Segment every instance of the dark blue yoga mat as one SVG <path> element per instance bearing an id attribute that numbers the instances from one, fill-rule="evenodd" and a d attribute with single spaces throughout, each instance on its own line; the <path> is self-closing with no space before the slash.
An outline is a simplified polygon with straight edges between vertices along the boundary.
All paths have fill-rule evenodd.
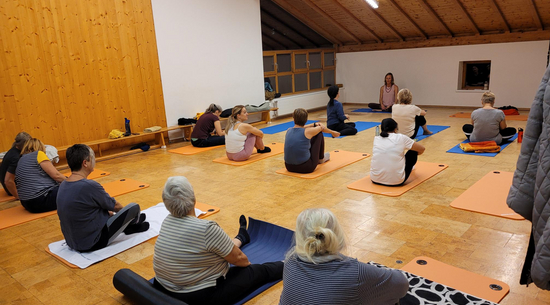
<path id="1" fill-rule="evenodd" d="M 357 121 L 359 122 L 355 122 L 357 131 L 360 132 L 374 127 L 380 125 L 380 122 L 369 122 Z M 324 137 L 333 137 L 328 133 L 323 133 Z M 336 138 L 342 138 L 346 136 L 344 136 L 340 136 Z"/>
<path id="2" fill-rule="evenodd" d="M 368 113 L 384 113 L 389 114 L 390 112 L 379 110 L 375 110 L 368 108 L 359 108 L 361 109 L 356 109 L 351 112 Z"/>
<path id="3" fill-rule="evenodd" d="M 460 150 L 459 144 L 447 151 L 447 153 L 452 153 L 463 154 L 479 156 L 491 157 L 495 157 L 498 153 L 482 153 L 468 152 L 464 152 L 461 148 Z M 510 144 L 517 138 L 517 134 L 515 134 L 509 141 L 504 144 L 500 145 L 501 149 L 501 151 L 507 147 Z M 470 140 L 466 140 L 462 142 L 460 143 L 468 143 L 469 141 Z"/>
<path id="4" fill-rule="evenodd" d="M 286 253 L 292 245 L 294 232 L 285 228 L 269 223 L 251 218 L 249 218 L 248 231 L 251 242 L 240 249 L 247 255 L 250 262 L 254 264 L 259 264 L 268 262 L 283 261 Z M 235 305 L 239 305 L 245 303 L 267 289 L 279 282 L 278 280 L 264 285 L 255 290 L 241 300 L 235 303 Z"/>
<path id="5" fill-rule="evenodd" d="M 260 129 L 264 134 L 273 134 L 288 130 L 290 128 L 294 126 L 294 121 L 284 123 L 267 127 Z M 313 120 L 308 120 L 305 125 L 314 123 L 319 121 Z"/>
<path id="6" fill-rule="evenodd" d="M 434 135 L 446 129 L 450 128 L 450 126 L 432 125 L 427 125 L 428 129 L 434 134 L 428 135 L 420 134 L 422 131 L 421 127 L 415 139 L 418 141 L 420 141 L 426 138 Z"/>

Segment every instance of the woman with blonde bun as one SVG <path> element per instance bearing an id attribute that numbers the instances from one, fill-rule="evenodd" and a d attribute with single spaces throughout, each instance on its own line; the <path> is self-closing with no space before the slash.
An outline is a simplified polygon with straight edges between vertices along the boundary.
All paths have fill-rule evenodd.
<path id="1" fill-rule="evenodd" d="M 407 279 L 400 271 L 380 268 L 360 262 L 356 259 L 345 256 L 341 252 L 346 246 L 344 233 L 335 215 L 327 209 L 306 209 L 297 218 L 295 237 L 295 246 L 289 250 L 286 256 L 283 274 L 283 290 L 280 300 L 280 305 L 297 304 L 395 304 L 407 293 L 409 286 Z"/>

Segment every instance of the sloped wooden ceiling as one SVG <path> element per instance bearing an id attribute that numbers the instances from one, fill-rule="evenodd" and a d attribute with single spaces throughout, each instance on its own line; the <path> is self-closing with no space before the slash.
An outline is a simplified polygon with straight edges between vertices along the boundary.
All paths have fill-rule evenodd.
<path id="1" fill-rule="evenodd" d="M 264 15 L 279 16 L 271 11 L 275 6 L 293 16 L 332 44 L 337 45 L 339 52 L 394 49 L 439 46 L 541 40 L 550 40 L 550 0 L 379 0 L 379 9 L 374 9 L 364 0 L 272 0 L 261 0 L 262 14 L 262 28 L 264 24 Z M 265 38 L 272 26 L 267 25 L 262 31 Z M 288 49 L 294 48 L 289 42 L 283 45 Z M 308 34 L 302 33 L 303 37 L 308 38 Z"/>

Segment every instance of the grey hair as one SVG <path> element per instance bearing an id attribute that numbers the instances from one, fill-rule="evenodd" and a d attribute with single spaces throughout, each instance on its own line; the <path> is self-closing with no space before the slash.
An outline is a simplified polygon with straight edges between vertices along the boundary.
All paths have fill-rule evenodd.
<path id="1" fill-rule="evenodd" d="M 215 113 L 216 111 L 223 112 L 223 110 L 221 106 L 217 104 L 210 104 L 208 108 L 205 110 L 205 114 L 208 113 Z"/>
<path id="2" fill-rule="evenodd" d="M 297 218 L 295 235 L 294 236 L 294 247 L 289 250 L 286 255 L 286 260 L 295 255 L 304 261 L 316 264 L 336 260 L 341 260 L 346 258 L 340 253 L 346 246 L 346 240 L 345 235 L 335 215 L 327 209 L 321 208 L 315 209 L 307 209 L 300 213 Z"/>
<path id="3" fill-rule="evenodd" d="M 489 91 L 488 91 L 484 93 L 483 94 L 481 99 L 484 104 L 491 103 L 489 104 L 493 104 L 495 102 L 495 98 L 496 98 L 495 94 Z"/>
<path id="4" fill-rule="evenodd" d="M 13 147 L 15 147 L 20 150 L 21 150 L 26 142 L 32 138 L 27 132 L 21 132 L 16 135 L 14 143 L 13 142 Z"/>
<path id="5" fill-rule="evenodd" d="M 168 211 L 175 217 L 182 218 L 190 213 L 195 207 L 196 200 L 193 188 L 187 178 L 183 176 L 175 176 L 168 178 L 163 191 L 162 196 L 163 201 Z"/>

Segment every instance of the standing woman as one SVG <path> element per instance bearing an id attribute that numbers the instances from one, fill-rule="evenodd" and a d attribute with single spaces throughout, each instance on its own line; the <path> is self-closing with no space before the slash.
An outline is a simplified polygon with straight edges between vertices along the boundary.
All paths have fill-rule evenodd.
<path id="1" fill-rule="evenodd" d="M 417 106 L 412 104 L 412 94 L 409 89 L 405 88 L 400 90 L 398 94 L 397 103 L 393 106 L 392 117 L 401 128 L 399 132 L 413 139 L 417 136 L 419 128 L 422 127 L 423 131 L 423 135 L 429 135 L 433 133 L 428 130 L 426 118 L 425 120 L 426 111 L 421 109 Z"/>
<path id="2" fill-rule="evenodd" d="M 388 118 L 382 121 L 381 126 L 381 131 L 380 136 L 375 136 L 373 144 L 373 154 L 371 164 L 371 171 L 370 176 L 373 183 L 388 186 L 399 186 L 404 184 L 410 175 L 412 169 L 416 163 L 418 156 L 424 152 L 425 148 L 420 144 L 405 135 L 398 133 L 398 126 L 394 119 Z"/>
<path id="3" fill-rule="evenodd" d="M 251 155 L 255 147 L 258 153 L 267 153 L 272 151 L 269 147 L 265 146 L 262 139 L 264 135 L 262 131 L 249 124 L 243 122 L 248 119 L 248 113 L 243 105 L 237 105 L 232 109 L 232 113 L 228 120 L 228 123 L 225 130 L 226 136 L 226 154 L 229 159 L 235 161 L 246 161 Z"/>
<path id="4" fill-rule="evenodd" d="M 284 156 L 286 169 L 290 172 L 301 173 L 311 173 L 316 169 L 317 165 L 326 162 L 330 159 L 330 154 L 324 151 L 324 139 L 323 132 L 330 133 L 333 137 L 337 137 L 341 134 L 325 127 L 320 123 L 316 123 L 305 125 L 308 118 L 308 114 L 306 110 L 302 108 L 298 108 L 293 112 L 294 127 L 288 129 L 285 137 Z"/>
<path id="5" fill-rule="evenodd" d="M 355 123 L 351 122 L 347 123 L 343 122 L 347 119 L 349 120 L 349 115 L 345 114 L 344 115 L 343 106 L 340 102 L 336 101 L 339 96 L 339 87 L 334 85 L 329 88 L 327 92 L 330 100 L 327 106 L 327 127 L 334 131 L 340 132 L 340 135 L 354 135 L 357 133 L 357 129 L 355 127 Z"/>
<path id="6" fill-rule="evenodd" d="M 16 171 L 16 185 L 19 198 L 23 207 L 31 213 L 39 213 L 56 210 L 57 208 L 57 201 L 56 201 L 59 185 L 67 178 L 57 170 L 47 156 L 45 152 L 45 146 L 39 139 L 33 138 L 25 143 L 21 152 L 21 157 L 19 160 Z"/>
<path id="7" fill-rule="evenodd" d="M 211 104 L 206 110 L 204 114 L 200 117 L 193 129 L 191 136 L 192 145 L 196 147 L 208 147 L 221 145 L 225 145 L 225 131 L 221 128 L 221 124 L 219 119 L 220 115 L 223 110 L 219 105 L 215 104 Z M 216 135 L 211 135 L 212 131 L 216 131 Z"/>
<path id="8" fill-rule="evenodd" d="M 368 107 L 372 109 L 382 109 L 380 110 L 385 111 L 392 112 L 392 107 L 395 103 L 397 99 L 397 95 L 399 90 L 398 86 L 394 82 L 394 77 L 392 73 L 386 73 L 384 80 L 384 85 L 380 89 L 379 104 L 373 103 L 369 103 Z"/>

